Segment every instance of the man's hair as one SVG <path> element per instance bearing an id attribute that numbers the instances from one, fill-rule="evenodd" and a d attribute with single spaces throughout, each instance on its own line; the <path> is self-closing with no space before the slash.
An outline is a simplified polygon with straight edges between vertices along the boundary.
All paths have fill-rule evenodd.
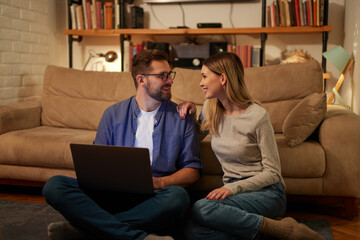
<path id="1" fill-rule="evenodd" d="M 146 73 L 152 70 L 150 66 L 153 60 L 154 61 L 166 61 L 169 63 L 168 55 L 164 52 L 159 50 L 143 50 L 135 55 L 132 59 L 132 63 L 131 72 L 136 88 L 137 88 L 136 76 L 140 74 Z"/>

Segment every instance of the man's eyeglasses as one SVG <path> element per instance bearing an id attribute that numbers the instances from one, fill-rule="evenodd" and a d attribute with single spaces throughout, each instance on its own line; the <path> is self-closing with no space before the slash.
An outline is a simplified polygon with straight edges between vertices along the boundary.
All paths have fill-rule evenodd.
<path id="1" fill-rule="evenodd" d="M 166 81 L 170 78 L 169 77 L 173 80 L 175 79 L 176 73 L 177 72 L 171 71 L 170 72 L 166 72 L 157 74 L 142 74 L 140 75 L 147 76 L 156 76 L 165 82 Z"/>

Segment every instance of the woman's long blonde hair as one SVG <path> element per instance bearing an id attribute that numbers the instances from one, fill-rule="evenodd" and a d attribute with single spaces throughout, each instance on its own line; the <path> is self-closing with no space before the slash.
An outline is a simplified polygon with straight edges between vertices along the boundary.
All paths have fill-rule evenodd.
<path id="1" fill-rule="evenodd" d="M 242 63 L 240 59 L 236 54 L 228 52 L 224 52 L 212 56 L 205 60 L 203 64 L 204 65 L 209 68 L 209 70 L 218 75 L 224 74 L 227 79 L 225 86 L 226 95 L 228 99 L 231 104 L 239 105 L 243 105 L 245 103 L 255 102 L 258 103 L 256 100 L 252 99 L 245 85 L 244 78 L 244 69 Z M 205 117 L 202 123 L 201 130 L 210 130 L 211 134 L 219 135 L 219 125 L 221 124 L 224 114 L 224 108 L 218 98 L 208 99 L 203 113 Z"/>

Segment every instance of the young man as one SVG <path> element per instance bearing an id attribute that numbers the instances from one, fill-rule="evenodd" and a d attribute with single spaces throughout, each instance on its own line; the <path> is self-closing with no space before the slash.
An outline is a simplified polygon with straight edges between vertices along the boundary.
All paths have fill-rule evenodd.
<path id="1" fill-rule="evenodd" d="M 175 72 L 171 71 L 167 56 L 164 52 L 156 50 L 145 50 L 134 56 L 132 62 L 132 76 L 135 82 L 137 95 L 111 106 L 105 111 L 98 127 L 97 133 L 94 144 L 126 146 L 145 147 L 149 149 L 153 176 L 153 184 L 157 192 L 150 196 L 142 196 L 131 194 L 98 194 L 87 195 L 79 187 L 76 179 L 63 176 L 55 176 L 48 180 L 43 190 L 46 201 L 57 210 L 71 223 L 54 223 L 49 225 L 49 236 L 53 239 L 60 239 L 60 235 L 68 240 L 73 232 L 76 237 L 81 232 L 88 237 L 92 236 L 99 239 L 173 239 L 168 236 L 161 237 L 154 234 L 181 222 L 185 216 L 189 203 L 189 197 L 183 187 L 193 183 L 199 179 L 199 171 L 201 167 L 199 148 L 199 144 L 194 124 L 190 115 L 184 119 L 181 119 L 176 109 L 176 104 L 170 101 L 171 95 L 171 89 L 175 76 Z M 136 179 L 129 179 L 129 181 L 136 181 Z"/>

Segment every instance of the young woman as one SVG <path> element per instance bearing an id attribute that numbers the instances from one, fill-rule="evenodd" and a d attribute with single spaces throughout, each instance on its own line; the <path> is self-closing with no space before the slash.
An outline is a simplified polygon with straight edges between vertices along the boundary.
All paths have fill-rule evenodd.
<path id="1" fill-rule="evenodd" d="M 292 218 L 284 218 L 280 220 L 273 220 L 282 217 L 286 208 L 286 196 L 284 188 L 284 183 L 281 173 L 279 156 L 272 126 L 267 112 L 256 100 L 252 99 L 244 83 L 244 71 L 241 61 L 238 56 L 232 53 L 225 52 L 210 57 L 204 61 L 201 71 L 202 80 L 199 85 L 204 89 L 206 101 L 200 117 L 202 121 L 201 129 L 212 134 L 211 146 L 221 164 L 224 173 L 223 180 L 223 186 L 210 192 L 205 198 L 196 202 L 192 209 L 193 220 L 189 224 L 186 235 L 188 239 L 254 239 L 260 236 L 271 236 L 283 239 L 323 239 L 321 236 L 304 225 L 298 223 Z M 179 115 L 184 116 L 188 110 L 193 111 L 195 107 L 191 102 L 184 102 L 178 106 Z"/>

